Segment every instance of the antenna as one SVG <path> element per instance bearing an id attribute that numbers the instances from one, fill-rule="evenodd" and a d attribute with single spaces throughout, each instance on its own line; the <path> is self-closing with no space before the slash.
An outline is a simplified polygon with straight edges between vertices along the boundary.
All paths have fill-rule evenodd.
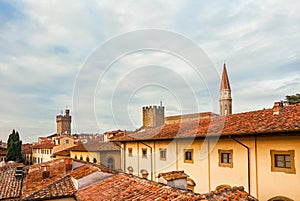
<path id="1" fill-rule="evenodd" d="M 162 101 L 160 101 L 160 107 L 162 107 Z"/>
<path id="2" fill-rule="evenodd" d="M 63 114 L 63 110 L 61 110 L 61 114 Z"/>

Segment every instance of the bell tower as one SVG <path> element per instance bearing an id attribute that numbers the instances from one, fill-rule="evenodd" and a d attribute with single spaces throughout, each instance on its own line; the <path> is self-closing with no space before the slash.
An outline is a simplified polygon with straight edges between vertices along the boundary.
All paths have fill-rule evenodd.
<path id="1" fill-rule="evenodd" d="M 226 68 L 226 64 L 224 62 L 224 65 L 223 70 L 221 83 L 220 88 L 220 98 L 219 102 L 220 108 L 220 115 L 222 116 L 232 114 L 232 105 L 231 90 L 228 77 Z"/>

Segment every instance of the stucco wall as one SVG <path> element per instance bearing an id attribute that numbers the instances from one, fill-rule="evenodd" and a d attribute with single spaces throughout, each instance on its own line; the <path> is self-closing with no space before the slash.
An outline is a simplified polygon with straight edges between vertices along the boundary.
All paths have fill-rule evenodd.
<path id="1" fill-rule="evenodd" d="M 157 175 L 162 172 L 167 172 L 177 170 L 183 170 L 196 182 L 195 192 L 204 193 L 214 190 L 217 186 L 226 184 L 232 186 L 244 186 L 247 193 L 249 189 L 248 180 L 248 157 L 246 148 L 232 139 L 226 139 L 220 139 L 216 141 L 210 140 L 208 143 L 202 139 L 192 140 L 178 140 L 177 146 L 175 141 L 158 141 L 144 142 L 153 149 L 153 180 L 157 180 Z M 236 137 L 235 139 L 249 148 L 250 188 L 250 194 L 256 197 L 260 200 L 267 200 L 273 197 L 281 195 L 296 200 L 300 197 L 300 192 L 298 189 L 300 185 L 300 136 L 286 137 L 256 137 Z M 141 176 L 140 171 L 142 168 L 149 172 L 148 178 L 150 179 L 151 166 L 150 157 L 150 148 L 139 142 L 128 142 L 124 145 L 125 157 L 125 172 L 128 172 L 127 167 L 132 165 L 135 175 Z M 295 150 L 295 164 L 296 174 L 280 172 L 271 172 L 271 159 L 270 150 L 286 151 L 291 150 Z M 218 150 L 232 150 L 233 167 L 224 167 L 219 165 L 219 155 Z M 184 149 L 193 149 L 193 154 L 194 158 L 193 163 L 185 163 L 183 157 Z M 167 148 L 167 160 L 160 160 L 159 151 L 160 148 Z M 142 148 L 147 148 L 147 158 L 142 158 Z M 133 153 L 131 157 L 128 154 L 128 148 L 132 148 Z"/>
<path id="2" fill-rule="evenodd" d="M 259 200 L 267 200 L 273 197 L 281 195 L 289 198 L 295 200 L 299 200 L 300 196 L 299 185 L 300 187 L 300 140 L 300 136 L 288 137 L 278 137 L 266 138 L 257 138 L 257 152 L 258 174 L 258 196 Z M 281 172 L 271 172 L 271 166 L 270 149 L 284 151 L 291 150 L 295 150 L 295 162 L 296 174 L 293 174 Z"/>

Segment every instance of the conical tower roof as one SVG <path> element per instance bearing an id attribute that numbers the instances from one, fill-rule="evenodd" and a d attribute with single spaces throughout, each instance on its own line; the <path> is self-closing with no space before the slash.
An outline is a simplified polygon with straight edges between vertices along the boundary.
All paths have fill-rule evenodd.
<path id="1" fill-rule="evenodd" d="M 230 86 L 228 77 L 226 68 L 226 64 L 224 62 L 224 65 L 223 70 L 221 83 L 220 87 L 220 91 L 225 90 L 230 90 Z"/>

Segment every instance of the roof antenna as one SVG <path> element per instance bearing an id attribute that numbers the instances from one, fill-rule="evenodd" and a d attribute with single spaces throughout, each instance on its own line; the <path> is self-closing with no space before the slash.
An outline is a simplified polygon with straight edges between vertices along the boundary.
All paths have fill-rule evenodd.
<path id="1" fill-rule="evenodd" d="M 162 101 L 160 101 L 160 107 L 162 107 Z"/>

